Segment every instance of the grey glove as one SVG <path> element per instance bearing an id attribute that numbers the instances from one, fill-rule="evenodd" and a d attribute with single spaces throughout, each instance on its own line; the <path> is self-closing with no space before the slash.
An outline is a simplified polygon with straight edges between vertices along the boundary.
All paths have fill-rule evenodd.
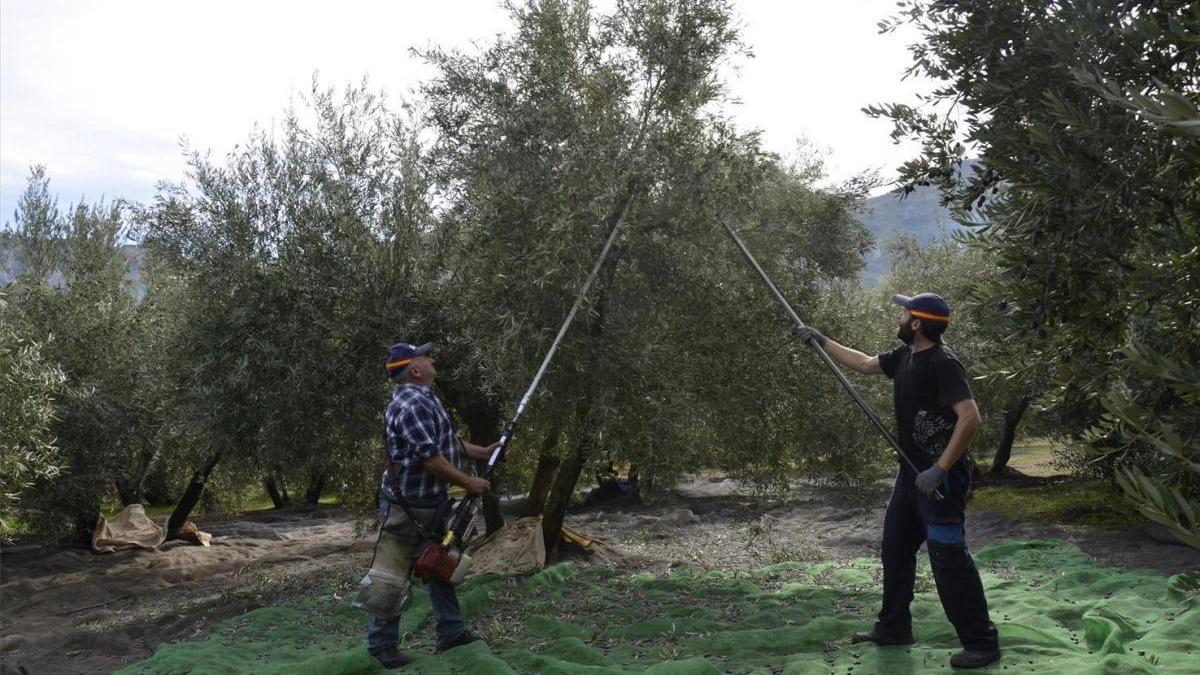
<path id="1" fill-rule="evenodd" d="M 920 473 L 916 478 L 916 486 L 921 493 L 928 497 L 932 497 L 933 493 L 945 479 L 947 472 L 936 463 L 928 469 Z"/>
<path id="2" fill-rule="evenodd" d="M 810 340 L 822 348 L 824 348 L 826 343 L 826 338 L 821 333 L 811 326 L 803 326 L 805 327 L 795 329 L 795 333 L 801 340 L 806 342 Z"/>

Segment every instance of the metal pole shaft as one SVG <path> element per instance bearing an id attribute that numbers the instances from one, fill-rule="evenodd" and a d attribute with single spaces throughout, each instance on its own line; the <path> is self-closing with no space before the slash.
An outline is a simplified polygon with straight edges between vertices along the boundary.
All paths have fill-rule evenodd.
<path id="1" fill-rule="evenodd" d="M 883 424 L 876 414 L 827 353 L 814 339 L 807 341 L 880 433 L 884 436 L 893 449 L 914 472 L 920 473 L 914 462 L 903 450 L 893 435 Z M 804 328 L 805 324 L 757 261 L 741 239 L 727 223 L 723 223 L 723 227 L 779 303 L 784 309 L 797 328 Z M 942 495 L 935 490 L 935 498 L 941 499 Z"/>
<path id="2" fill-rule="evenodd" d="M 515 414 L 508 424 L 499 440 L 499 444 L 490 457 L 485 472 L 485 478 L 490 478 L 495 466 L 501 459 L 519 420 L 546 372 L 558 347 L 573 321 L 610 251 L 624 222 L 630 206 L 635 199 L 632 193 L 627 196 L 616 221 L 589 275 L 580 289 L 575 300 L 545 356 L 531 383 L 518 404 Z"/>
<path id="3" fill-rule="evenodd" d="M 489 458 L 482 477 L 486 480 L 491 480 L 497 465 L 503 459 L 506 448 L 512 437 L 519 420 L 545 374 L 557 349 L 575 317 L 609 253 L 616 239 L 630 206 L 634 199 L 634 194 L 630 193 L 623 204 L 610 233 L 591 271 L 577 295 L 575 300 L 545 356 L 531 383 L 519 402 L 515 414 L 506 426 L 496 447 Z M 442 542 L 442 546 L 450 546 L 474 517 L 478 501 L 477 497 L 469 496 L 461 505 Z"/>

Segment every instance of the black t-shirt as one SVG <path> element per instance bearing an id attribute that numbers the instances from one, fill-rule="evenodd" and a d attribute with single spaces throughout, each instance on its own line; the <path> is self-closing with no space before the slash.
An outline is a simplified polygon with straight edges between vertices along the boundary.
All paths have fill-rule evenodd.
<path id="1" fill-rule="evenodd" d="M 920 470 L 928 469 L 938 459 L 948 443 L 958 419 L 952 405 L 963 400 L 973 398 L 963 365 L 950 349 L 939 344 L 914 354 L 908 345 L 902 345 L 893 351 L 879 355 L 880 366 L 885 375 L 894 380 L 894 399 L 898 439 L 901 446 Z"/>

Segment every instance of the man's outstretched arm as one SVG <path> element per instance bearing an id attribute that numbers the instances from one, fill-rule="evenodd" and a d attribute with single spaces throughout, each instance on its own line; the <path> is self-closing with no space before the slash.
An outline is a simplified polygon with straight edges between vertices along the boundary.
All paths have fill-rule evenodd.
<path id="1" fill-rule="evenodd" d="M 826 351 L 835 362 L 854 371 L 866 374 L 882 374 L 883 370 L 880 365 L 878 356 L 870 356 L 857 350 L 842 345 L 826 337 L 810 326 L 806 327 L 797 331 L 797 335 L 803 340 L 813 340 Z"/>
<path id="2" fill-rule="evenodd" d="M 460 440 L 464 451 L 471 459 L 485 461 L 489 459 L 494 449 L 499 446 L 499 441 L 493 443 L 487 446 L 483 446 L 477 445 L 466 440 Z"/>
<path id="3" fill-rule="evenodd" d="M 826 339 L 825 351 L 837 362 L 847 368 L 863 374 L 883 374 L 878 356 L 871 356 L 859 351 L 842 345 L 832 340 Z"/>

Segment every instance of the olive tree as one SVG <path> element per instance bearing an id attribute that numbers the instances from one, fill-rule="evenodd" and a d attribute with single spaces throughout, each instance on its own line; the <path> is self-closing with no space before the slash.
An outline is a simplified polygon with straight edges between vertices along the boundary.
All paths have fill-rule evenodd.
<path id="1" fill-rule="evenodd" d="M 367 439 L 378 439 L 379 414 L 386 399 L 382 363 L 389 342 L 422 331 L 430 320 L 421 314 L 423 292 L 433 284 L 439 245 L 432 227 L 423 176 L 419 131 L 363 85 L 348 87 L 340 94 L 315 83 L 306 107 L 289 110 L 278 134 L 260 129 L 220 164 L 199 153 L 190 153 L 191 181 L 163 187 L 155 203 L 141 214 L 146 243 L 165 269 L 177 279 L 178 328 L 172 332 L 180 393 L 178 418 L 186 421 L 187 450 L 197 468 L 169 523 L 172 531 L 181 526 L 219 463 L 237 470 L 223 474 L 234 490 L 263 482 L 280 502 L 287 484 L 302 485 L 306 500 L 314 504 L 326 487 L 368 502 L 378 479 L 378 461 L 362 462 Z"/>
<path id="2" fill-rule="evenodd" d="M 769 300 L 753 287 L 719 225 L 727 221 L 746 230 L 790 288 L 814 291 L 822 282 L 856 271 L 869 236 L 852 216 L 861 191 L 823 193 L 814 187 L 815 178 L 761 150 L 756 134 L 737 131 L 725 113 L 721 66 L 742 51 L 731 8 L 725 1 L 621 1 L 606 15 L 581 2 L 532 2 L 512 8 L 513 31 L 477 53 L 425 51 L 438 73 L 425 89 L 431 127 L 439 134 L 432 157 L 443 202 L 442 229 L 457 251 L 443 301 L 480 318 L 462 332 L 482 384 L 503 401 L 514 401 L 530 378 L 598 252 L 615 227 L 623 226 L 580 317 L 561 348 L 528 421 L 521 450 L 512 455 L 533 476 L 529 503 L 541 510 L 547 547 L 553 551 L 571 495 L 586 468 L 613 458 L 636 463 L 645 482 L 667 485 L 684 471 L 704 465 L 746 466 L 732 457 L 776 459 L 775 453 L 754 453 L 749 447 L 771 442 L 758 426 L 746 427 L 759 411 L 729 410 L 735 386 L 745 389 L 771 365 L 787 360 L 787 350 L 768 348 L 786 342 Z M 762 423 L 784 428 L 783 416 L 766 416 Z M 778 396 L 782 409 L 797 396 Z"/>
<path id="3" fill-rule="evenodd" d="M 60 367 L 47 360 L 40 345 L 22 336 L 9 313 L 4 291 L 0 291 L 0 441 L 0 536 L 9 531 L 24 492 L 38 482 L 55 478 L 62 468 L 64 462 L 53 434 L 55 416 L 55 401 L 63 386 L 65 377 Z"/>
<path id="4" fill-rule="evenodd" d="M 55 399 L 53 430 L 63 461 L 62 471 L 31 486 L 22 499 L 34 517 L 36 528 L 52 532 L 74 527 L 79 533 L 89 530 L 105 500 L 115 493 L 125 504 L 141 499 L 139 487 L 152 463 L 158 419 L 154 402 L 145 397 L 146 372 L 140 327 L 146 317 L 128 277 L 133 262 L 129 247 L 129 223 L 123 203 L 76 204 L 61 212 L 50 192 L 45 170 L 36 166 L 16 212 L 14 237 L 16 276 L 8 290 L 9 314 L 25 338 L 40 345 L 46 359 L 61 368 L 65 378 L 61 395 Z"/>

